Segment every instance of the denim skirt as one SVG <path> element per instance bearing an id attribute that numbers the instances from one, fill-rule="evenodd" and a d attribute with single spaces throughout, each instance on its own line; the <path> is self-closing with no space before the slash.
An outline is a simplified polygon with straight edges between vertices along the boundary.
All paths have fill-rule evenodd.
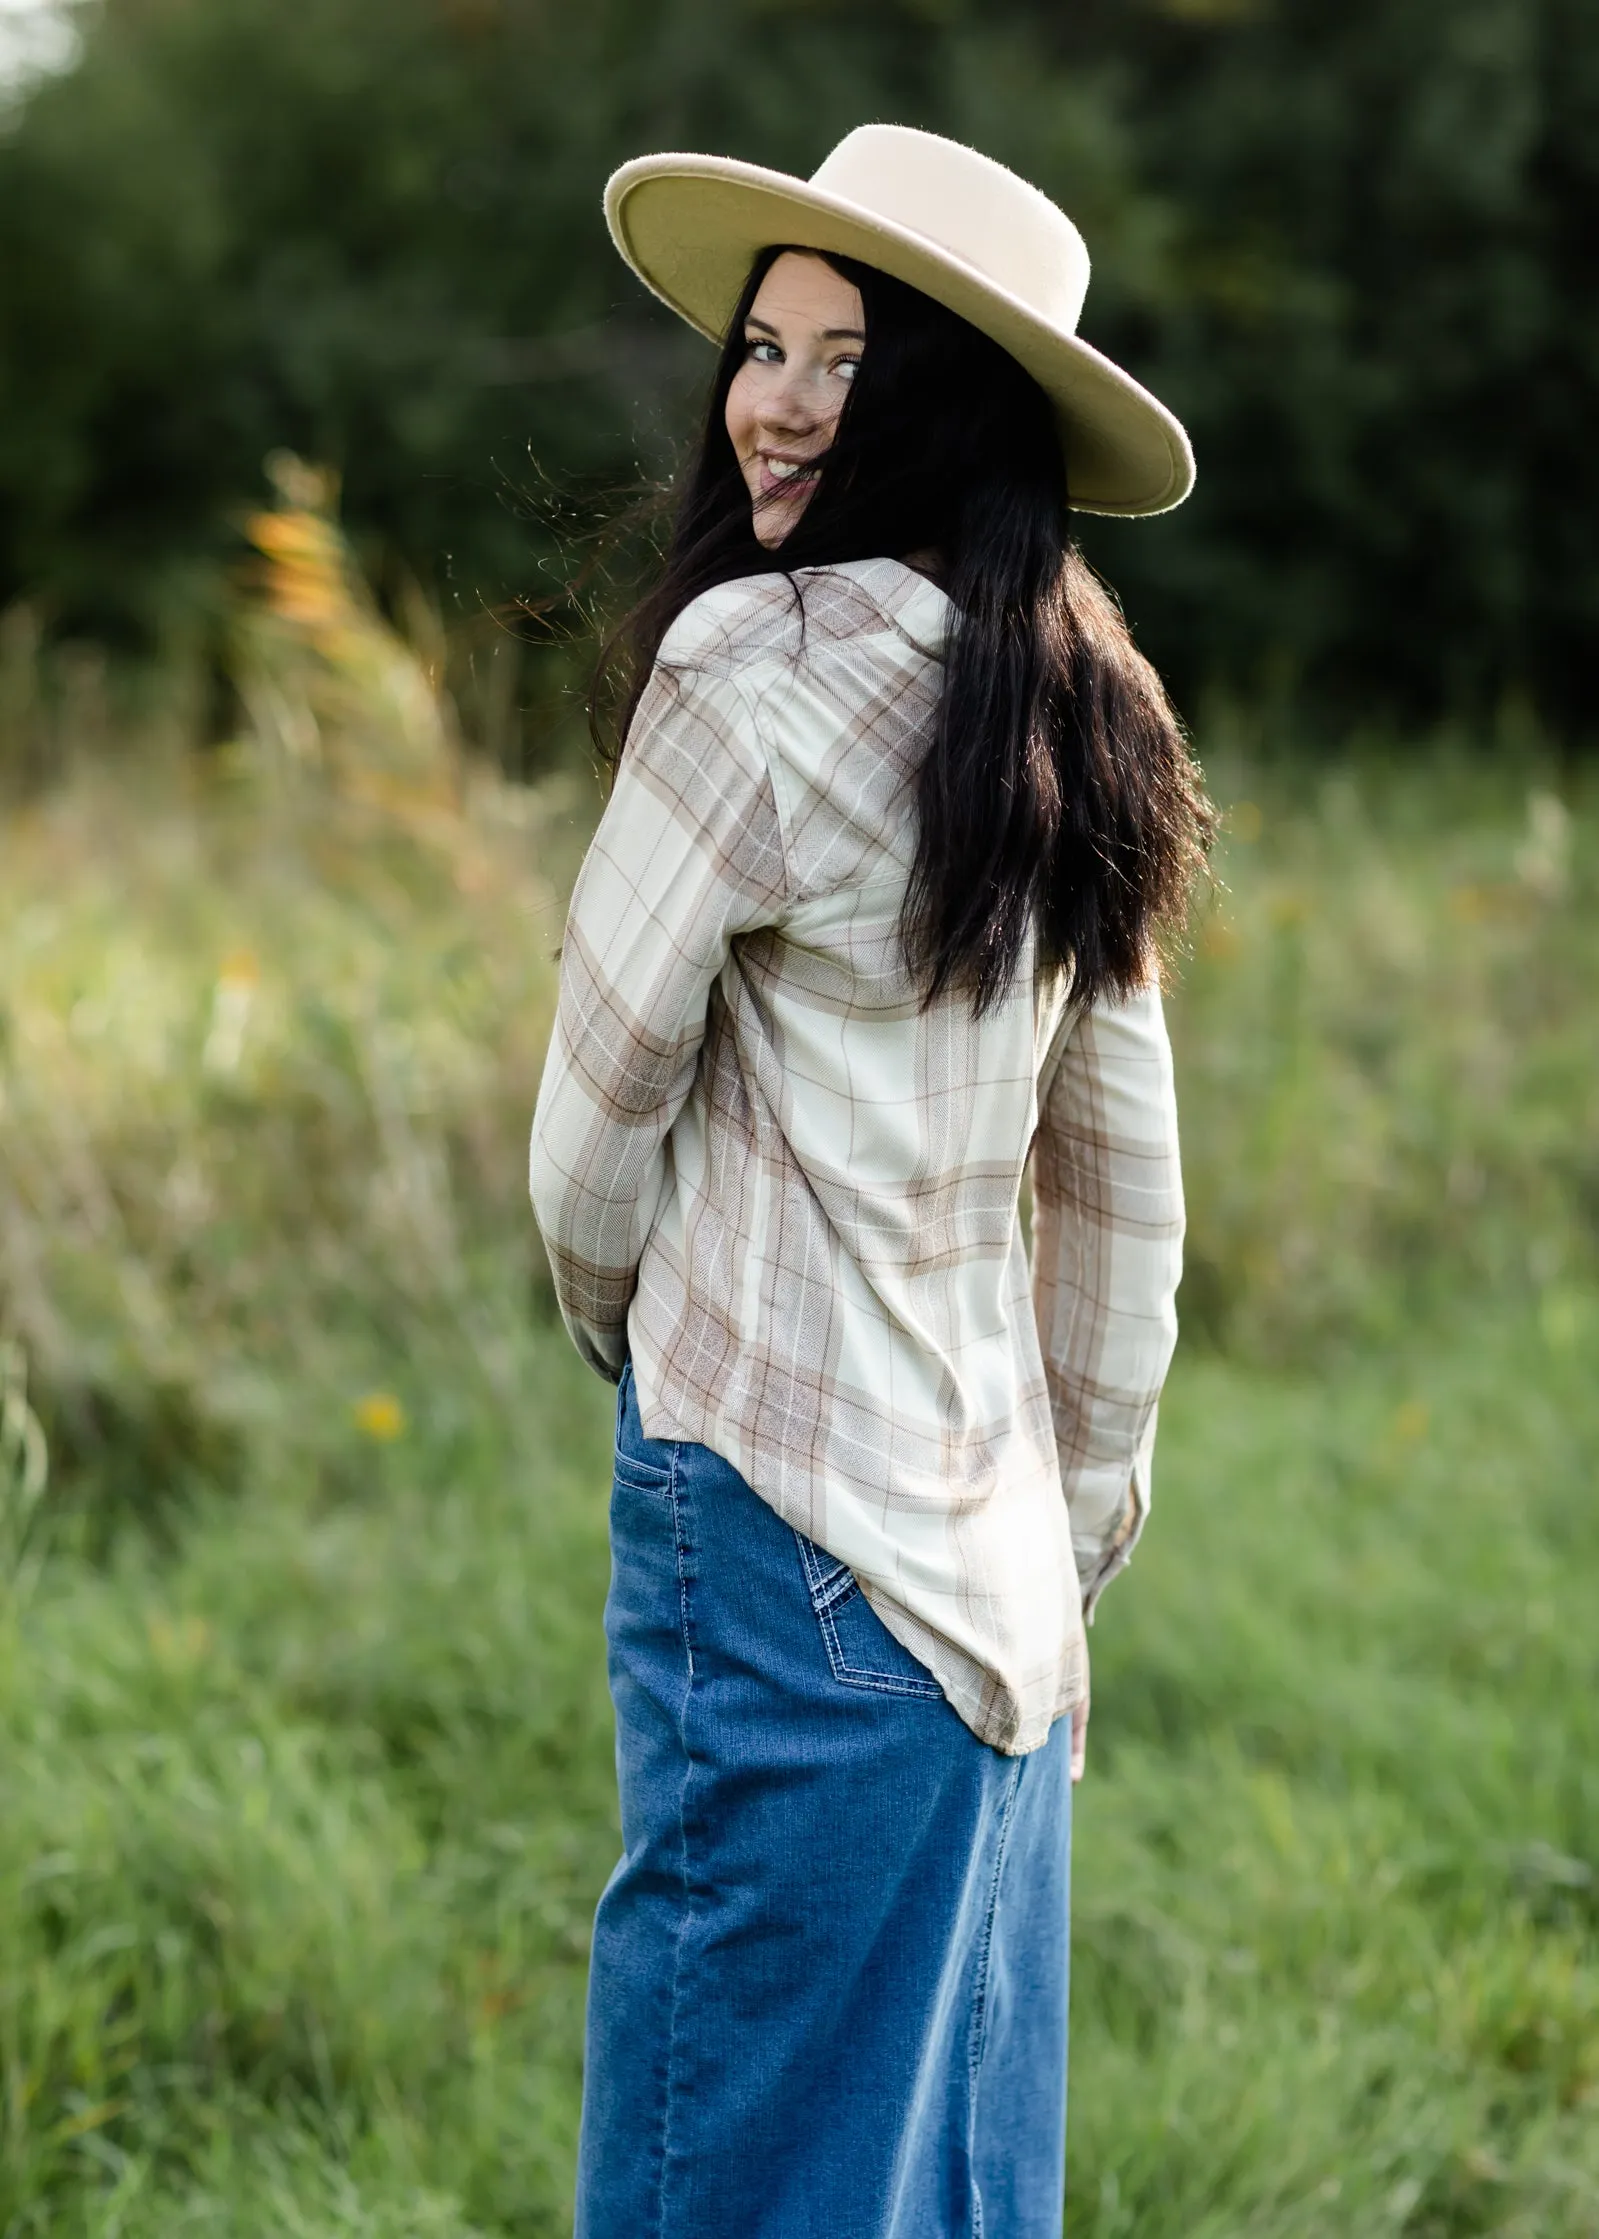
<path id="1" fill-rule="evenodd" d="M 926 1669 L 888 1634 L 846 1568 L 781 1521 L 729 1464 L 699 1444 L 645 1439 L 629 1367 L 620 1385 L 611 1516 L 613 1567 L 606 1617 L 624 1852 L 598 1905 L 591 1955 L 576 2239 L 1060 2239 L 1063 2209 L 1070 1813 L 1069 1720 L 1034 1754 L 1006 1758 L 971 1735 Z"/>

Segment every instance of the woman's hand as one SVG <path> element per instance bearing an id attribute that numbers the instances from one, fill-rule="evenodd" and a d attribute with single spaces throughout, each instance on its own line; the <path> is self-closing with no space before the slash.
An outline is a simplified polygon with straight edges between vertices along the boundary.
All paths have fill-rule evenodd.
<path id="1" fill-rule="evenodd" d="M 1074 1784 L 1080 1781 L 1084 1774 L 1086 1751 L 1086 1737 L 1090 1707 L 1087 1697 L 1071 1711 L 1071 1779 Z"/>

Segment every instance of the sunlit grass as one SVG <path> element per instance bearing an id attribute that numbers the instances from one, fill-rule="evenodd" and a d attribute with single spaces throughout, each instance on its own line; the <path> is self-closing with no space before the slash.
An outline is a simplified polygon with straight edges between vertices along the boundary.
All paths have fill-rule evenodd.
<path id="1" fill-rule="evenodd" d="M 236 739 L 203 755 L 105 765 L 13 806 L 0 833 L 0 1308 L 28 1363 L 36 1406 L 74 1509 L 94 1500 L 100 1525 L 246 1467 L 271 1447 L 315 1454 L 326 1465 L 404 1422 L 415 1332 L 439 1331 L 495 1392 L 514 1376 L 511 1338 L 543 1273 L 525 1212 L 525 1138 L 554 994 L 559 892 L 591 790 L 577 776 L 513 787 L 463 750 L 427 663 L 370 606 L 328 517 L 289 503 L 254 528 L 271 557 L 261 592 L 238 619 L 240 697 L 253 718 Z"/>
<path id="2" fill-rule="evenodd" d="M 1258 1359 L 1313 1358 L 1341 1339 L 1382 1340 L 1462 1293 L 1538 1298 L 1557 1321 L 1569 1291 L 1592 1283 L 1599 1223 L 1599 1069 L 1592 1063 L 1599 970 L 1599 800 L 1590 781 L 1554 790 L 1548 773 L 1461 752 L 1398 747 L 1326 769 L 1312 761 L 1252 775 L 1218 755 L 1220 784 L 1231 803 L 1217 860 L 1223 887 L 1201 923 L 1173 1017 L 1182 1070 L 1186 1178 L 1193 1217 L 1184 1306 L 1187 1327 Z"/>
<path id="3" fill-rule="evenodd" d="M 1094 1783 L 1082 1792 L 1077 1857 L 1074 2233 L 1293 2239 L 1374 2233 L 1428 2239 L 1589 2234 L 1599 2228 L 1599 1677 L 1591 1617 L 1599 1531 L 1592 1490 L 1599 1408 L 1590 1355 L 1550 1344 L 1534 1319 L 1473 1309 L 1443 1328 L 1319 1374 L 1273 1376 L 1191 1359 L 1177 1375 L 1165 1413 L 1160 1516 L 1097 1639 Z"/>
<path id="4" fill-rule="evenodd" d="M 609 1400 L 555 1326 L 523 1199 L 525 1134 L 553 992 L 559 901 L 591 794 L 578 779 L 507 789 L 463 752 L 430 655 L 381 621 L 304 484 L 259 538 L 281 572 L 240 623 L 246 727 L 220 756 L 92 768 L 11 811 L 0 851 L 0 2233 L 542 2239 L 568 2228 L 587 1923 L 616 1842 L 601 1639 Z M 1218 732 L 1214 777 L 1230 807 L 1219 894 L 1173 1004 L 1193 1226 L 1184 1344 L 1164 1412 L 1154 1522 L 1094 1631 L 1096 1706 L 1077 1834 L 1071 2213 L 1073 2239 L 1582 2239 L 1599 2232 L 1599 1664 L 1595 1649 L 1599 1145 L 1594 800 L 1568 778 L 1437 750 L 1276 767 L 1231 760 Z"/>

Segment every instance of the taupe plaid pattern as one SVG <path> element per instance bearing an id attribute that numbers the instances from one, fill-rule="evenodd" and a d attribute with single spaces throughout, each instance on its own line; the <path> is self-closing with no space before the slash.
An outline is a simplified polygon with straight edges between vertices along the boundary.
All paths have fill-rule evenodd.
<path id="1" fill-rule="evenodd" d="M 940 590 L 898 562 L 879 560 L 727 585 L 693 603 L 668 634 L 571 901 L 557 1019 L 534 1121 L 530 1184 L 566 1324 L 585 1359 L 613 1382 L 631 1349 L 645 1434 L 701 1442 L 730 1461 L 785 1520 L 852 1568 L 887 1628 L 929 1667 L 970 1729 L 1002 1752 L 1031 1751 L 1087 1686 L 1083 1611 L 1131 1548 L 1147 1511 L 1156 1404 L 1173 1345 L 1183 1220 L 1170 1056 L 1157 991 L 1086 1013 L 1029 956 L 1009 998 L 980 1020 L 958 994 L 921 1008 L 898 933 L 915 840 L 911 780 L 934 720 L 949 607 Z M 1032 1155 L 1035 1266 L 1028 1265 L 1018 1201 Z"/>

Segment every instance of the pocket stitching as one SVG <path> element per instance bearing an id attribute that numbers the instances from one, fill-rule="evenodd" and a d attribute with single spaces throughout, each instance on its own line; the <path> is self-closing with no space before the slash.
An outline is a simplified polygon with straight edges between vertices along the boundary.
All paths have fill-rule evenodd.
<path id="1" fill-rule="evenodd" d="M 660 1471 L 618 1451 L 613 1454 L 613 1474 L 616 1480 L 636 1490 L 652 1494 L 667 1495 L 672 1491 L 673 1475 L 671 1466 Z"/>
<path id="2" fill-rule="evenodd" d="M 836 1613 L 858 1597 L 864 1600 L 859 1583 L 850 1567 L 827 1555 L 803 1534 L 796 1531 L 814 1614 L 822 1634 L 830 1668 L 837 1683 L 866 1691 L 912 1699 L 943 1699 L 945 1693 L 937 1681 L 850 1664 L 836 1626 Z M 831 1590 L 846 1581 L 838 1594 Z"/>
<path id="3" fill-rule="evenodd" d="M 829 1555 L 804 1534 L 796 1532 L 814 1613 L 820 1618 L 832 1610 L 844 1605 L 859 1589 L 858 1582 L 848 1565 Z"/>
<path id="4" fill-rule="evenodd" d="M 841 1684 L 854 1686 L 867 1691 L 916 1699 L 943 1699 L 943 1690 L 933 1678 L 918 1679 L 908 1675 L 879 1671 L 866 1666 L 856 1666 L 848 1662 L 831 1610 L 819 1618 L 834 1674 Z"/>
<path id="5" fill-rule="evenodd" d="M 630 1355 L 624 1365 L 617 1389 L 616 1433 L 613 1442 L 613 1478 L 634 1490 L 653 1495 L 670 1496 L 675 1493 L 678 1452 L 676 1442 L 671 1443 L 667 1464 L 659 1466 L 622 1451 L 621 1442 L 622 1425 L 625 1415 L 629 1383 L 634 1381 Z"/>

